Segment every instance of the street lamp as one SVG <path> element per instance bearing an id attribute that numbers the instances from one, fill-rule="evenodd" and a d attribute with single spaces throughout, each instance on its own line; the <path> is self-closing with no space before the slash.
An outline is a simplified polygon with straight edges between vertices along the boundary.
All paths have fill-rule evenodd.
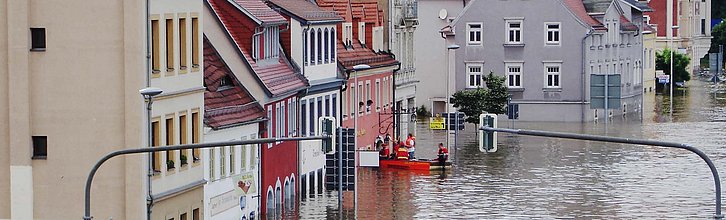
<path id="1" fill-rule="evenodd" d="M 358 86 L 358 77 L 357 72 L 359 71 L 366 70 L 372 68 L 368 65 L 364 64 L 360 64 L 353 66 L 354 82 L 354 86 L 356 92 L 354 102 L 357 107 L 355 110 L 354 126 L 355 136 L 354 141 L 355 151 L 354 178 L 354 203 L 356 213 L 357 211 L 357 186 L 358 188 L 357 179 L 357 160 L 358 152 L 357 154 L 358 146 L 358 130 L 357 123 L 359 115 L 359 111 L 361 106 L 358 105 L 359 101 L 359 94 L 360 92 Z M 339 192 L 339 195 L 343 194 Z"/>
<path id="2" fill-rule="evenodd" d="M 146 101 L 147 119 L 147 125 L 148 143 L 147 147 L 152 147 L 152 139 L 151 118 L 151 114 L 153 99 L 153 97 L 159 95 L 164 91 L 162 89 L 153 87 L 148 87 L 138 91 L 143 96 Z M 151 208 L 153 204 L 152 191 L 151 179 L 154 171 L 152 165 L 153 153 L 149 151 L 148 156 L 148 163 L 147 186 L 148 192 L 146 200 L 147 202 L 147 220 L 151 220 Z"/>
<path id="3" fill-rule="evenodd" d="M 449 138 L 450 118 L 451 118 L 450 111 L 450 97 L 451 99 L 450 90 L 450 77 L 451 79 L 450 73 L 449 60 L 450 52 L 451 50 L 455 50 L 460 48 L 460 46 L 456 44 L 452 44 L 447 46 L 446 66 L 447 76 L 446 97 L 445 103 L 446 103 L 445 111 L 446 111 L 448 118 L 447 116 L 446 129 L 446 139 L 447 145 L 448 147 L 450 142 Z M 456 150 L 454 146 L 454 151 Z"/>
<path id="4" fill-rule="evenodd" d="M 673 60 L 674 52 L 672 46 L 674 42 L 674 31 L 678 29 L 680 27 L 678 26 L 672 26 L 672 30 L 669 43 L 672 44 L 669 46 L 670 52 L 670 83 L 669 81 L 670 87 L 670 110 L 671 116 L 672 118 L 673 108 L 673 93 L 674 75 L 673 66 L 674 58 Z"/>

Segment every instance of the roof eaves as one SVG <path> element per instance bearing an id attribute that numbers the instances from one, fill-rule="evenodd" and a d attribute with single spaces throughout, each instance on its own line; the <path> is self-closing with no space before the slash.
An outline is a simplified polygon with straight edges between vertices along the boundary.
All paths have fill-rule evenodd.
<path id="1" fill-rule="evenodd" d="M 245 14 L 246 16 L 250 18 L 254 21 L 259 25 L 262 25 L 263 22 L 258 18 L 246 9 L 241 6 L 236 2 L 233 0 L 226 0 L 234 6 L 239 10 Z"/>
<path id="2" fill-rule="evenodd" d="M 456 17 L 449 25 L 451 26 L 455 26 L 458 22 L 462 16 L 463 15 L 468 11 L 471 6 L 475 4 L 477 0 L 471 0 L 459 13 Z"/>

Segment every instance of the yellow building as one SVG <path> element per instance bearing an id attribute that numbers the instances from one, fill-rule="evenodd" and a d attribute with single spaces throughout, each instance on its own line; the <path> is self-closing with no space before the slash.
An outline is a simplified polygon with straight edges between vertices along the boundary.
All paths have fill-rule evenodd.
<path id="1" fill-rule="evenodd" d="M 643 56 L 644 54 L 643 63 L 643 88 L 644 92 L 651 92 L 655 90 L 656 83 L 655 75 L 655 71 L 656 47 L 655 40 L 656 42 L 656 31 L 650 26 L 644 23 L 644 27 L 642 32 L 643 36 Z"/>
<path id="2" fill-rule="evenodd" d="M 104 155 L 115 150 L 147 146 L 145 104 L 138 90 L 150 85 L 165 90 L 154 101 L 152 115 L 153 143 L 157 146 L 185 143 L 201 142 L 201 118 L 203 109 L 201 1 L 188 0 L 150 0 L 149 21 L 152 30 L 147 35 L 146 2 L 125 0 L 90 1 L 84 0 L 46 1 L 18 1 L 0 0 L 0 106 L 0 219 L 79 219 L 84 215 L 83 199 L 86 176 L 95 162 Z M 198 151 L 181 151 L 154 154 L 152 185 L 153 205 L 152 219 L 200 219 L 203 214 L 203 168 Z M 113 158 L 103 165 L 92 182 L 92 214 L 95 219 L 142 219 L 146 218 L 147 169 L 148 159 L 145 154 Z M 149 69 L 146 60 L 147 38 L 152 51 Z"/>

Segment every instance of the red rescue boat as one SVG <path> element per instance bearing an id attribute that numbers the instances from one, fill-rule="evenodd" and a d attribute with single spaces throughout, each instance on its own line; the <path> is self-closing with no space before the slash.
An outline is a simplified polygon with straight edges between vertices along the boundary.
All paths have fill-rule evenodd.
<path id="1" fill-rule="evenodd" d="M 404 160 L 384 159 L 380 159 L 379 162 L 379 168 L 389 168 L 409 170 L 421 170 L 425 171 L 434 170 L 451 169 L 451 162 L 446 161 L 443 167 L 440 164 L 438 160 L 419 159 L 411 160 Z"/>

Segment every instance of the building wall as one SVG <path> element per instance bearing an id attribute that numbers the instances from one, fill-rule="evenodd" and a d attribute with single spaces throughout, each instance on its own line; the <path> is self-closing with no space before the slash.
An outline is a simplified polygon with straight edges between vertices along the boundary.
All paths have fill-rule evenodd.
<path id="1" fill-rule="evenodd" d="M 0 203 L 4 204 L 0 210 L 0 218 L 21 219 L 78 219 L 83 211 L 83 192 L 86 175 L 98 158 L 111 151 L 141 146 L 143 138 L 143 101 L 137 91 L 144 86 L 144 64 L 143 11 L 142 2 L 120 1 L 93 2 L 79 1 L 65 1 L 61 3 L 29 1 L 0 1 L 0 38 L 4 42 L 0 48 L 0 95 L 0 106 L 8 106 L 0 111 L 0 157 L 4 168 L 0 172 Z M 135 219 L 144 217 L 143 157 L 138 156 L 111 159 L 99 170 L 93 183 L 92 210 L 95 218 Z M 41 27 L 46 29 L 46 51 L 30 52 L 30 27 Z M 48 156 L 44 159 L 32 159 L 32 136 L 48 136 Z M 60 7 L 64 7 L 64 13 L 57 13 Z"/>
<path id="2" fill-rule="evenodd" d="M 376 89 L 375 82 L 383 82 L 385 77 L 389 79 L 392 77 L 392 69 L 396 67 L 390 67 L 386 68 L 380 68 L 361 71 L 357 72 L 358 76 L 358 87 L 352 90 L 355 81 L 354 77 L 356 73 L 351 73 L 352 75 L 348 81 L 348 89 L 341 95 L 346 97 L 343 103 L 344 112 L 349 113 L 348 117 L 343 117 L 342 127 L 353 128 L 355 123 L 355 112 L 350 109 L 358 109 L 359 111 L 357 122 L 358 126 L 357 132 L 358 148 L 373 149 L 373 142 L 378 135 L 382 136 L 386 133 L 393 133 L 392 120 L 390 115 L 380 115 L 381 111 L 384 107 L 385 100 L 392 100 L 391 97 L 385 97 L 391 94 L 390 87 L 381 86 L 380 89 Z M 359 101 L 364 103 L 363 107 L 358 108 L 359 104 L 355 104 L 355 98 L 356 91 L 361 91 Z M 373 102 L 369 109 L 366 108 L 367 99 Z M 380 93 L 382 102 L 381 100 L 379 105 L 376 101 L 378 93 Z M 365 89 L 369 85 L 371 89 Z"/>
<path id="3" fill-rule="evenodd" d="M 195 209 L 199 214 L 199 218 L 204 220 L 203 214 L 206 210 L 199 198 L 202 198 L 204 193 L 204 187 L 199 186 L 181 194 L 159 201 L 159 203 L 154 205 L 151 219 L 181 219 L 184 214 L 187 219 L 194 219 Z"/>
<path id="4" fill-rule="evenodd" d="M 267 191 L 270 188 L 274 189 L 281 184 L 284 184 L 286 179 L 297 176 L 298 168 L 298 156 L 299 150 L 297 141 L 289 141 L 285 142 L 279 142 L 261 145 L 261 167 L 262 171 L 261 182 L 261 213 L 271 215 L 267 211 L 266 201 L 268 200 Z M 265 108 L 267 115 L 270 119 L 264 127 L 269 130 L 264 131 L 263 137 L 287 137 L 291 131 L 297 130 L 297 127 L 289 127 L 290 120 L 288 111 L 294 111 L 289 108 L 288 101 L 294 100 L 299 103 L 296 96 L 291 96 L 278 101 L 265 104 Z M 281 114 L 278 114 L 277 107 L 286 106 L 280 110 Z M 297 185 L 294 190 L 292 188 L 290 193 L 296 194 Z M 280 193 L 285 196 L 286 190 L 282 189 Z M 281 125 L 282 132 L 277 128 Z M 287 200 L 281 199 L 280 204 Z"/>
<path id="5" fill-rule="evenodd" d="M 337 77 L 337 49 L 336 24 L 320 25 L 301 25 L 297 20 L 291 19 L 291 56 L 296 63 L 302 67 L 304 76 L 310 81 L 325 80 Z M 322 63 L 317 61 L 311 62 L 310 54 L 312 50 L 315 56 L 318 52 L 317 42 L 318 33 L 323 33 L 322 42 L 327 43 L 322 45 Z M 312 45 L 310 42 L 310 34 L 315 30 L 315 38 Z M 328 42 L 325 41 L 325 31 L 328 30 Z M 336 41 L 331 45 L 330 40 Z M 326 45 L 328 46 L 328 50 L 324 49 Z M 307 36 L 306 39 L 302 36 Z M 307 35 L 303 34 L 307 32 Z"/>
<path id="6" fill-rule="evenodd" d="M 213 160 L 207 159 L 204 163 L 205 176 L 208 181 L 204 188 L 204 194 L 205 219 L 239 219 L 244 214 L 248 220 L 251 212 L 258 214 L 260 201 L 259 193 L 260 191 L 259 172 L 259 145 L 245 145 L 243 146 L 237 146 L 221 148 L 216 148 L 212 153 L 210 149 L 204 152 L 204 158 L 209 158 L 213 156 Z M 231 141 L 256 139 L 259 129 L 259 123 L 239 126 L 218 130 L 205 129 L 205 142 Z M 255 192 L 245 194 L 246 204 L 245 209 L 241 209 L 240 202 L 241 190 L 237 190 L 236 182 L 242 174 L 252 174 L 254 179 Z M 221 158 L 220 153 L 224 149 L 225 159 Z M 227 172 L 221 174 L 222 165 Z M 234 157 L 234 161 L 227 158 Z M 210 173 L 214 171 L 214 176 Z"/>
<path id="7" fill-rule="evenodd" d="M 447 68 L 445 56 L 447 44 L 439 31 L 458 15 L 464 6 L 462 1 L 450 0 L 429 0 L 425 1 L 418 1 L 418 16 L 419 24 L 416 29 L 413 45 L 417 45 L 414 60 L 414 65 L 416 68 L 416 78 L 420 80 L 416 87 L 426 89 L 416 89 L 416 106 L 425 105 L 428 110 L 435 114 L 443 111 L 443 104 L 436 108 L 441 111 L 432 111 L 434 100 L 440 101 L 444 102 L 446 95 L 446 78 Z M 446 9 L 446 18 L 440 19 L 439 14 L 442 9 Z M 437 54 L 442 54 L 439 56 L 434 56 Z M 454 73 L 452 67 L 452 76 Z"/>
<path id="8" fill-rule="evenodd" d="M 644 66 L 643 71 L 643 79 L 644 83 L 643 86 L 644 92 L 651 92 L 655 90 L 656 82 L 655 75 L 656 77 L 655 70 L 656 49 L 655 46 L 655 33 L 644 34 L 644 32 L 643 37 L 644 58 L 643 62 Z"/>

